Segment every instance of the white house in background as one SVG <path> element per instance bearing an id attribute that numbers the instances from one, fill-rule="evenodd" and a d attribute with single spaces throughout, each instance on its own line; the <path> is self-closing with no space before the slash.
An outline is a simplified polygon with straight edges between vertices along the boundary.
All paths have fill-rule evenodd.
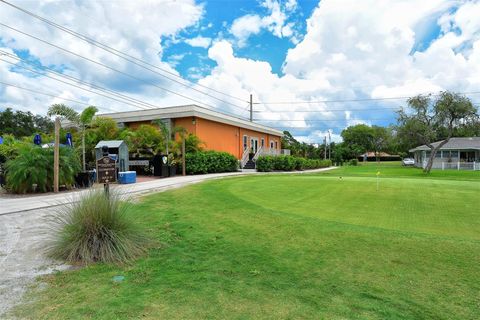
<path id="1" fill-rule="evenodd" d="M 480 137 L 471 137 L 461 138 L 453 137 L 444 145 L 436 153 L 432 168 L 437 169 L 480 170 Z M 427 145 L 423 145 L 410 150 L 409 151 L 414 154 L 415 166 L 425 168 L 431 153 L 431 149 Z M 441 143 L 442 141 L 431 143 L 435 146 Z"/>

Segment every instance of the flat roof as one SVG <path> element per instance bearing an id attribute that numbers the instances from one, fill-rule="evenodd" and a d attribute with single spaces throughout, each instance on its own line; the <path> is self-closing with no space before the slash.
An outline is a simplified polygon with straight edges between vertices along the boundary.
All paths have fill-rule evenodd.
<path id="1" fill-rule="evenodd" d="M 125 144 L 126 143 L 122 140 L 100 140 L 95 147 L 96 148 L 101 148 L 101 147 L 106 145 L 107 146 L 110 148 L 118 148 L 123 144 Z"/>
<path id="2" fill-rule="evenodd" d="M 120 112 L 100 114 L 99 115 L 104 117 L 108 117 L 118 122 L 129 122 L 146 121 L 160 119 L 191 117 L 197 117 L 221 123 L 223 123 L 248 129 L 265 133 L 277 136 L 283 136 L 283 132 L 279 130 L 253 122 L 248 121 L 234 116 L 202 107 L 193 104 L 191 105 L 184 105 L 168 107 Z"/>

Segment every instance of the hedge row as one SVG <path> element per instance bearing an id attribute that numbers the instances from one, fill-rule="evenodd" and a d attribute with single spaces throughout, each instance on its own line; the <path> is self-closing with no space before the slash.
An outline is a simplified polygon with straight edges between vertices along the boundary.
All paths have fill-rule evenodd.
<path id="1" fill-rule="evenodd" d="M 238 160 L 232 155 L 228 153 L 224 152 L 208 151 L 204 152 L 186 153 L 186 174 L 200 174 L 211 173 L 230 172 L 237 171 L 238 167 Z"/>
<path id="2" fill-rule="evenodd" d="M 266 172 L 275 170 L 280 171 L 290 171 L 297 170 L 314 169 L 328 167 L 332 165 L 331 160 L 326 160 L 308 159 L 286 155 L 280 156 L 262 156 L 257 159 L 256 164 L 257 171 Z"/>

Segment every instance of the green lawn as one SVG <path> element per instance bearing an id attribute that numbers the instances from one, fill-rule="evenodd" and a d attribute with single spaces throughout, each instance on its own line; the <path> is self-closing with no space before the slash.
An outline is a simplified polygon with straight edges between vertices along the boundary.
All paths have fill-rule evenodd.
<path id="1" fill-rule="evenodd" d="M 130 211 L 158 242 L 147 257 L 125 267 L 99 265 L 47 277 L 48 289 L 31 291 L 31 297 L 35 301 L 16 310 L 18 315 L 28 318 L 75 319 L 370 319 L 477 319 L 480 312 L 480 172 L 443 171 L 425 178 L 421 170 L 401 167 L 397 164 L 373 165 L 341 168 L 327 173 L 307 175 L 267 175 L 217 180 L 146 197 Z M 114 275 L 125 275 L 125 280 L 119 284 L 111 282 Z M 376 190 L 376 171 L 380 171 L 379 191 Z"/>

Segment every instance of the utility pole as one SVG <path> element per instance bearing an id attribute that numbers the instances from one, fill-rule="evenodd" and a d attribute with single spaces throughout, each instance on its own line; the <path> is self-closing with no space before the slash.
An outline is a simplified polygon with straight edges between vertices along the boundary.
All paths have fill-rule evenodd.
<path id="1" fill-rule="evenodd" d="M 54 153 L 54 192 L 57 193 L 59 192 L 59 150 L 60 130 L 60 117 L 57 116 L 55 120 L 55 132 Z"/>
<path id="2" fill-rule="evenodd" d="M 325 135 L 324 140 L 325 147 L 324 154 L 324 160 L 326 160 L 327 154 L 327 138 Z"/>
<path id="3" fill-rule="evenodd" d="M 250 106 L 250 122 L 254 121 L 253 120 L 253 98 L 251 93 L 250 96 L 250 104 L 249 102 Z"/>
<path id="4" fill-rule="evenodd" d="M 330 130 L 328 130 L 329 142 L 329 148 L 328 146 L 329 154 L 329 160 L 331 160 L 331 137 Z"/>

